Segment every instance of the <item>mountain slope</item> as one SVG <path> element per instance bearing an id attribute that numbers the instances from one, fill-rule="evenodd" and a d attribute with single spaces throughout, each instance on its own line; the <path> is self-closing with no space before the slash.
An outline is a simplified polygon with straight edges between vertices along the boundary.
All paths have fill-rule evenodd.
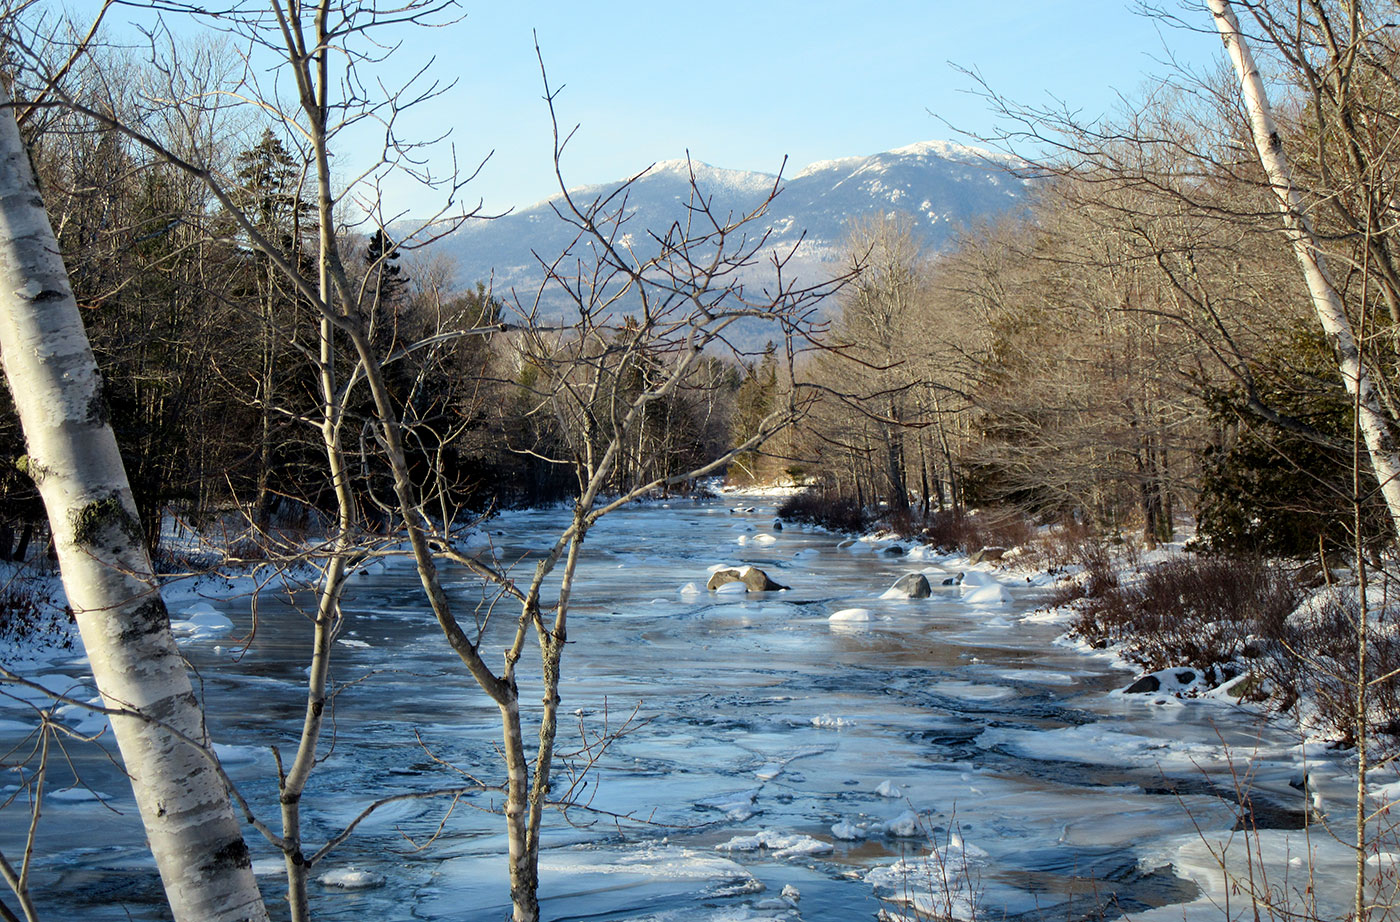
<path id="1" fill-rule="evenodd" d="M 945 245 L 956 228 L 1024 206 L 1027 184 L 1012 172 L 1015 163 L 1002 156 L 947 142 L 929 141 L 867 156 L 817 162 L 780 182 L 780 192 L 757 232 L 772 228 L 767 246 L 787 250 L 806 234 L 795 270 L 803 282 L 813 283 L 831 275 L 839 259 L 849 219 L 876 212 L 904 212 L 913 217 L 925 245 L 935 250 Z M 495 290 L 533 291 L 541 274 L 535 256 L 551 260 L 569 247 L 575 233 L 553 213 L 562 198 L 558 196 L 502 218 L 470 224 L 434 245 L 456 261 L 462 284 L 491 279 Z M 697 161 L 673 160 L 655 164 L 626 190 L 627 219 L 620 241 L 647 252 L 648 231 L 662 233 L 675 221 L 685 222 L 691 196 L 690 170 L 694 169 L 697 185 L 717 217 L 742 214 L 760 205 L 780 180 L 775 175 L 718 168 Z M 570 190 L 580 204 L 607 197 L 624 185 L 622 180 Z"/>

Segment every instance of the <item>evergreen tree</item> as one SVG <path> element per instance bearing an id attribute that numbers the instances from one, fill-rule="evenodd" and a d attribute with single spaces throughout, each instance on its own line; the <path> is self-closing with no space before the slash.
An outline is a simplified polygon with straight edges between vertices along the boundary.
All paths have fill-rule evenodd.
<path id="1" fill-rule="evenodd" d="M 777 407 L 778 389 L 776 346 L 768 341 L 760 361 L 748 365 L 734 395 L 734 408 L 731 420 L 731 437 L 733 444 L 739 444 L 757 432 L 760 422 Z M 735 457 L 729 478 L 746 482 L 762 480 L 761 462 L 762 456 L 759 452 L 746 452 Z"/>
<path id="2" fill-rule="evenodd" d="M 299 395 L 303 389 L 287 385 L 298 360 L 291 346 L 303 324 L 310 322 L 309 312 L 300 310 L 302 298 L 266 253 L 254 252 L 248 254 L 251 282 L 246 293 L 256 302 L 249 311 L 257 317 L 258 331 L 255 367 L 249 375 L 256 382 L 254 391 L 244 397 L 257 410 L 255 459 L 251 479 L 253 517 L 259 526 L 268 526 L 279 495 L 286 487 L 279 483 L 289 462 L 289 415 L 279 412 L 279 405 Z M 303 168 L 270 129 L 265 129 L 258 143 L 238 155 L 234 163 L 240 185 L 235 199 L 265 238 L 282 243 L 284 249 L 309 264 L 312 248 L 303 245 L 314 223 L 311 204 L 303 196 Z"/>
<path id="3" fill-rule="evenodd" d="M 406 297 L 409 278 L 403 274 L 399 261 L 401 253 L 397 246 L 381 228 L 376 230 L 369 239 L 365 255 L 366 269 L 371 274 L 374 294 L 373 303 L 377 308 L 392 313 L 395 307 L 401 307 Z"/>

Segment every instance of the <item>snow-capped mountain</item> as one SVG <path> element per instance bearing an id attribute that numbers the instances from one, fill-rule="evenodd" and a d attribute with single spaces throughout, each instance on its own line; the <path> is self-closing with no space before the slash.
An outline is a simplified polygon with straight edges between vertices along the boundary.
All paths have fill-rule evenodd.
<path id="1" fill-rule="evenodd" d="M 618 240 L 645 252 L 650 232 L 662 233 L 674 222 L 685 221 L 691 195 L 690 172 L 694 170 L 697 188 L 711 203 L 711 212 L 720 217 L 745 213 L 759 205 L 777 185 L 779 193 L 760 226 L 750 229 L 750 239 L 771 228 L 767 245 L 785 251 L 802 239 L 798 264 L 790 266 L 806 283 L 830 277 L 841 257 L 849 220 L 866 214 L 901 212 L 913 218 L 926 246 L 937 251 L 955 231 L 969 223 L 1024 206 L 1028 183 L 1013 173 L 1016 163 L 1003 155 L 942 141 L 927 141 L 876 154 L 816 162 L 790 177 L 718 168 L 698 161 L 674 160 L 654 164 L 626 189 L 627 221 Z M 535 255 L 551 260 L 569 247 L 575 232 L 553 212 L 558 196 L 501 218 L 471 223 L 434 245 L 456 261 L 463 284 L 490 279 L 497 293 L 534 291 L 541 274 Z M 570 189 L 574 201 L 583 204 L 614 193 L 625 181 Z"/>

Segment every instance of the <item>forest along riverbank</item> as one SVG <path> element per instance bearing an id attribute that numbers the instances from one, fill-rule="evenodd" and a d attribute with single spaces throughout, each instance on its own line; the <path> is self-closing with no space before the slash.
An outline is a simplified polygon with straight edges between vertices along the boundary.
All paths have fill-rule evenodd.
<path id="1" fill-rule="evenodd" d="M 572 788 L 571 824 L 549 816 L 541 885 L 547 919 L 869 919 L 893 902 L 900 913 L 1067 919 L 1131 912 L 1134 918 L 1220 918 L 1221 882 L 1207 847 L 1238 824 L 1236 780 L 1250 774 L 1264 849 L 1283 871 L 1308 848 L 1301 833 L 1304 771 L 1319 807 L 1345 787 L 1345 764 L 1248 712 L 1220 701 L 1114 694 L 1132 678 L 1112 661 L 1058 640 L 1064 625 L 1034 612 L 1046 581 L 896 545 L 774 525 L 774 504 L 759 497 L 639 505 L 606 518 L 592 531 L 578 582 L 562 695 L 578 727 L 561 735 L 561 750 L 625 730 Z M 410 567 L 389 564 L 357 576 L 346 604 L 347 627 L 336 646 L 334 743 L 307 790 L 308 841 L 324 841 L 380 796 L 462 784 L 460 772 L 498 783 L 496 717 L 442 643 Z M 484 793 L 471 796 L 444 820 L 444 802 L 409 801 L 380 810 L 317 870 L 316 914 L 319 919 L 499 919 L 508 914 L 502 824 Z M 247 600 L 175 603 L 172 617 L 184 622 L 184 651 L 199 673 L 221 759 L 262 816 L 275 812 L 275 768 L 268 746 L 291 747 L 303 705 L 309 624 L 285 599 L 262 598 L 257 632 L 247 649 L 233 641 L 251 628 Z M 40 831 L 39 907 L 52 918 L 160 920 L 166 911 L 124 781 L 98 745 L 68 745 L 81 785 L 54 765 Z M 527 561 L 569 518 L 561 509 L 502 514 L 481 537 L 505 559 Z M 713 567 L 760 566 L 788 591 L 749 593 L 705 589 Z M 271 900 L 279 894 L 281 858 L 250 835 L 256 869 Z M 934 589 L 928 599 L 881 599 L 894 580 L 911 571 L 926 573 Z M 50 665 L 45 684 L 86 696 L 80 657 Z M 0 838 L 9 852 L 28 823 L 23 803 L 0 810 Z M 1313 835 L 1319 872 L 1345 882 L 1347 858 Z M 0 707 L 0 736 L 6 749 L 26 732 L 22 710 L 7 700 Z M 87 733 L 103 723 L 71 707 L 59 715 Z M 480 587 L 461 572 L 451 589 L 471 597 Z M 563 770 L 554 791 L 562 798 L 574 779 Z M 981 575 L 945 586 L 959 572 Z"/>

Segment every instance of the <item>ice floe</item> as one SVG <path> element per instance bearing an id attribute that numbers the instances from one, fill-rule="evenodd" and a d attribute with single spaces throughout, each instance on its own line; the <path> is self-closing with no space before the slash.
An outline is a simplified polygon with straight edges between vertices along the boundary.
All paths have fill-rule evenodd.
<path id="1" fill-rule="evenodd" d="M 718 844 L 714 848 L 724 851 L 750 852 L 764 849 L 769 850 L 773 858 L 794 858 L 829 854 L 834 850 L 831 844 L 803 834 L 785 833 L 770 829 L 764 829 L 752 835 L 735 837 L 726 842 Z"/>
<path id="2" fill-rule="evenodd" d="M 385 885 L 386 879 L 383 875 L 373 871 L 359 869 L 352 866 L 324 873 L 318 877 L 317 881 L 323 886 L 347 890 L 357 890 L 377 888 Z"/>

